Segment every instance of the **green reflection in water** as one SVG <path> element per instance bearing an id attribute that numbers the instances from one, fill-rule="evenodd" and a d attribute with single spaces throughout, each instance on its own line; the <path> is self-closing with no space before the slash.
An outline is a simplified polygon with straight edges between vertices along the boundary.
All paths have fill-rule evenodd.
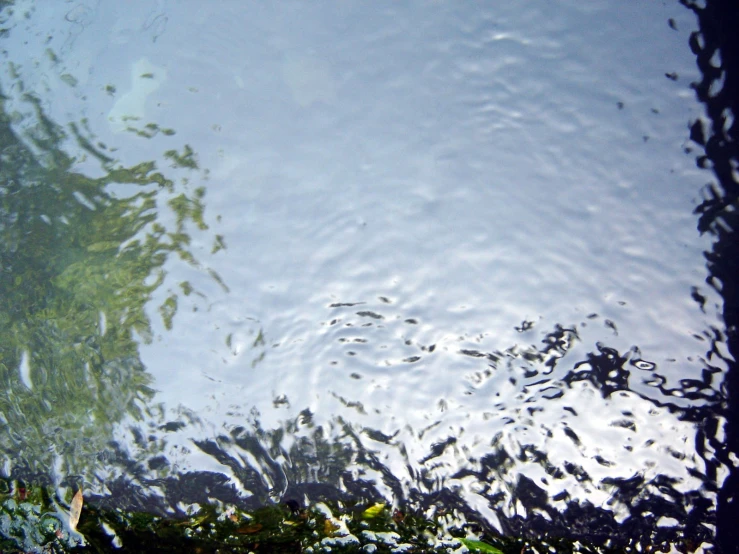
<path id="1" fill-rule="evenodd" d="M 200 267 L 189 248 L 191 228 L 203 232 L 208 228 L 204 220 L 204 187 L 192 190 L 181 174 L 199 172 L 195 154 L 189 146 L 163 153 L 170 168 L 162 172 L 153 160 L 123 168 L 76 125 L 64 128 L 47 118 L 38 100 L 29 94 L 24 97 L 32 116 L 9 113 L 10 98 L 2 94 L 0 110 L 0 456 L 14 461 L 13 470 L 47 473 L 55 466 L 60 475 L 82 475 L 94 468 L 116 425 L 127 414 L 141 419 L 154 392 L 139 355 L 139 341 L 152 341 L 152 324 L 144 308 L 165 279 L 164 264 L 174 256 Z M 166 329 L 171 329 L 178 305 L 178 294 L 173 291 L 158 309 Z M 94 178 L 81 170 L 92 163 L 96 166 Z M 189 283 L 178 283 L 186 296 L 194 290 Z M 224 247 L 222 237 L 216 237 L 214 249 Z M 82 154 L 74 156 L 65 151 L 70 145 Z M 207 270 L 222 285 L 220 277 Z"/>

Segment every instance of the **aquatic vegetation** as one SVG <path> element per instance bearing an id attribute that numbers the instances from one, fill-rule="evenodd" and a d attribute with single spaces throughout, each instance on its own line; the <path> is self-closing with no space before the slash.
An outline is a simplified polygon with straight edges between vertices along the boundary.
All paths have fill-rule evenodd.
<path id="1" fill-rule="evenodd" d="M 194 151 L 186 145 L 181 153 L 171 148 L 164 155 L 174 166 L 161 171 L 154 160 L 127 167 L 115 161 L 110 150 L 96 145 L 84 122 L 64 128 L 47 118 L 38 99 L 27 93 L 22 98 L 29 112 L 23 115 L 9 109 L 7 96 L 0 97 L 0 291 L 0 425 L 0 453 L 14 461 L 13 471 L 48 474 L 55 467 L 59 476 L 83 475 L 97 464 L 115 426 L 126 414 L 140 418 L 155 392 L 139 356 L 139 343 L 153 340 L 152 321 L 144 308 L 166 279 L 165 263 L 173 256 L 190 264 L 199 265 L 189 248 L 191 229 L 205 231 L 203 186 L 190 191 L 189 182 L 198 168 Z M 165 329 L 172 329 L 179 294 L 173 290 L 159 308 Z M 222 237 L 215 241 L 219 250 L 225 247 Z M 148 125 L 145 132 L 155 132 L 160 128 Z M 188 294 L 193 288 L 185 283 L 183 293 Z"/>
<path id="2" fill-rule="evenodd" d="M 7 550 L 43 548 L 44 552 L 211 552 L 281 552 L 286 553 L 319 552 L 428 552 L 443 551 L 464 553 L 513 554 L 550 551 L 553 547 L 557 552 L 608 553 L 609 549 L 593 547 L 581 542 L 551 539 L 535 542 L 512 538 L 480 536 L 474 522 L 466 523 L 443 510 L 425 513 L 411 512 L 405 513 L 381 503 L 369 504 L 365 501 L 339 503 L 323 502 L 303 506 L 294 500 L 247 510 L 231 505 L 214 504 L 189 506 L 188 513 L 168 518 L 140 512 L 100 509 L 87 504 L 76 515 L 80 523 L 73 525 L 63 517 L 68 503 L 73 510 L 77 494 L 70 502 L 58 497 L 52 488 L 0 480 L 0 549 Z"/>

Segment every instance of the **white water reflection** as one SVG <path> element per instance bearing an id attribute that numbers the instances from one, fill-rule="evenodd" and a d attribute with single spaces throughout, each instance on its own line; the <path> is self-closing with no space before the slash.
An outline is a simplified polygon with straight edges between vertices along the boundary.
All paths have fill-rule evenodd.
<path id="1" fill-rule="evenodd" d="M 678 5 L 593 2 L 481 4 L 286 4 L 105 2 L 54 5 L 33 12 L 4 45 L 28 85 L 35 86 L 56 121 L 88 119 L 91 129 L 126 161 L 145 159 L 168 139 L 119 134 L 123 115 L 133 115 L 177 131 L 209 172 L 206 202 L 212 230 L 224 236 L 227 249 L 210 255 L 211 243 L 192 242 L 200 260 L 223 277 L 228 293 L 203 272 L 174 261 L 167 266 L 170 282 L 189 281 L 207 296 L 182 303 L 171 333 L 159 327 L 154 344 L 142 346 L 142 357 L 167 411 L 192 410 L 201 420 L 168 435 L 167 455 L 177 469 L 232 470 L 192 446 L 192 439 L 210 440 L 227 428 L 257 418 L 264 429 L 276 428 L 310 408 L 316 423 L 330 427 L 335 418 L 394 437 L 388 444 L 361 438 L 406 487 L 417 486 L 418 475 L 462 489 L 462 496 L 494 521 L 498 518 L 480 498 L 501 491 L 510 498 L 502 510 L 516 510 L 512 485 L 521 474 L 546 487 L 552 500 L 563 493 L 620 512 L 605 479 L 672 475 L 686 492 L 703 486 L 690 470 L 705 471 L 695 449 L 696 425 L 644 399 L 659 396 L 646 371 L 633 368 L 629 388 L 606 398 L 589 382 L 564 379 L 601 342 L 623 354 L 638 345 L 639 356 L 674 389 L 682 378 L 700 379 L 708 343 L 693 337 L 720 325 L 718 295 L 706 288 L 706 315 L 690 297 L 690 288 L 704 283 L 707 240 L 696 235 L 694 209 L 704 177 L 683 150 L 689 121 L 701 115 L 688 83 L 699 77 L 686 38 L 695 25 L 690 13 Z M 579 465 L 591 478 L 581 480 L 576 473 L 548 481 L 544 467 L 522 458 L 485 477 L 451 478 L 458 468 L 474 469 L 498 444 L 516 452 L 525 446 L 544 451 L 554 466 Z M 559 324 L 578 333 L 554 368 L 521 355 Z M 488 359 L 461 353 L 507 352 L 509 362 L 491 370 Z M 153 74 L 142 95 L 128 97 L 140 74 Z M 432 459 L 428 452 L 451 437 L 457 441 Z M 162 286 L 151 305 L 158 306 L 170 293 Z M 45 48 L 54 49 L 60 60 L 50 63 Z M 63 83 L 66 73 L 77 79 L 75 88 Z"/>

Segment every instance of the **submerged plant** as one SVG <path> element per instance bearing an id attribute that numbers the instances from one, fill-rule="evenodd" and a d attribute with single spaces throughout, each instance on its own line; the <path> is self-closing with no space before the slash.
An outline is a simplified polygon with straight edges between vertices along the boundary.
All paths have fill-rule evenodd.
<path id="1" fill-rule="evenodd" d="M 140 512 L 98 508 L 85 503 L 75 530 L 65 514 L 67 504 L 73 509 L 74 500 L 58 498 L 51 488 L 0 479 L 0 550 L 13 552 L 20 549 L 59 553 L 69 552 L 124 553 L 132 552 L 269 553 L 413 553 L 442 552 L 496 554 L 530 554 L 545 552 L 568 554 L 620 554 L 632 552 L 693 552 L 697 546 L 688 540 L 622 547 L 596 546 L 585 541 L 547 536 L 537 540 L 481 534 L 477 523 L 441 509 L 422 512 L 411 510 L 405 513 L 388 505 L 359 498 L 352 502 L 320 502 L 303 505 L 293 500 L 246 510 L 234 505 L 213 504 L 189 506 L 186 513 L 166 517 Z"/>
<path id="2" fill-rule="evenodd" d="M 48 474 L 54 466 L 61 476 L 86 474 L 98 464 L 115 425 L 127 415 L 140 418 L 153 394 L 151 379 L 140 360 L 139 343 L 152 340 L 152 323 L 145 309 L 155 291 L 166 281 L 165 263 L 173 257 L 198 265 L 189 247 L 191 229 L 204 232 L 204 187 L 191 191 L 183 174 L 198 171 L 193 150 L 186 145 L 181 155 L 170 149 L 165 155 L 177 163 L 162 171 L 154 160 L 127 167 L 115 161 L 104 147 L 93 145 L 93 140 L 75 124 L 65 128 L 51 121 L 34 95 L 25 94 L 22 98 L 28 114 L 9 113 L 9 97 L 0 94 L 0 427 L 0 455 L 14 461 L 14 471 Z M 177 308 L 177 292 L 172 292 L 160 307 L 164 328 L 171 329 Z"/>

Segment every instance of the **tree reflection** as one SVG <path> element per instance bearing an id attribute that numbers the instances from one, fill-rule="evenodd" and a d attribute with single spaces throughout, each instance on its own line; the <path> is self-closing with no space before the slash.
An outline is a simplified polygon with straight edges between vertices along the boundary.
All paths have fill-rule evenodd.
<path id="1" fill-rule="evenodd" d="M 712 443 L 716 456 L 728 469 L 728 475 L 718 495 L 717 536 L 719 547 L 727 552 L 735 550 L 739 539 L 739 528 L 736 524 L 736 515 L 739 510 L 739 470 L 735 461 L 739 451 L 739 369 L 736 362 L 739 357 L 739 264 L 739 241 L 736 233 L 739 228 L 739 180 L 736 170 L 739 160 L 739 121 L 736 116 L 739 110 L 739 58 L 735 39 L 730 31 L 739 24 L 739 15 L 733 2 L 718 0 L 699 2 L 695 0 L 681 0 L 682 4 L 695 13 L 700 30 L 691 33 L 689 44 L 701 74 L 701 80 L 692 84 L 698 99 L 704 106 L 706 117 L 692 122 L 689 137 L 698 147 L 696 163 L 699 167 L 712 170 L 713 177 L 702 192 L 703 201 L 696 209 L 699 230 L 715 237 L 711 251 L 705 253 L 709 275 L 705 283 L 717 291 L 723 299 L 722 313 L 725 325 L 725 330 L 715 330 L 715 345 L 722 344 L 722 349 L 714 348 L 718 357 L 720 351 L 728 351 L 731 356 L 725 356 L 729 369 L 722 387 L 726 400 L 722 412 L 727 421 L 726 433 Z M 705 300 L 696 289 L 693 297 L 703 306 Z"/>
<path id="2" fill-rule="evenodd" d="M 582 325 L 556 325 L 535 344 L 517 344 L 494 352 L 462 343 L 457 351 L 449 348 L 443 363 L 466 369 L 457 373 L 470 383 L 463 394 L 472 401 L 466 404 L 449 391 L 443 411 L 431 408 L 416 419 L 399 411 L 396 419 L 371 417 L 377 406 L 354 384 L 354 396 L 333 395 L 345 409 L 323 415 L 307 409 L 271 428 L 262 425 L 263 414 L 244 406 L 234 422 L 222 422 L 202 434 L 203 422 L 187 411 L 164 413 L 139 430 L 140 441 L 121 447 L 119 463 L 127 472 L 113 483 L 118 497 L 100 501 L 132 510 L 155 506 L 162 514 L 176 512 L 183 503 L 207 503 L 214 498 L 252 508 L 275 502 L 299 501 L 386 502 L 404 512 L 453 513 L 458 521 L 475 521 L 490 533 L 530 538 L 555 537 L 590 541 L 601 546 L 653 546 L 689 540 L 696 544 L 713 539 L 709 526 L 715 517 L 715 494 L 721 480 L 719 464 L 714 455 L 718 425 L 714 412 L 723 399 L 709 363 L 701 380 L 684 380 L 673 389 L 657 364 L 647 360 L 636 346 L 623 353 L 602 342 L 582 351 Z M 329 307 L 332 332 L 319 334 L 327 349 L 333 344 L 337 353 L 357 347 L 343 336 L 342 324 L 366 344 L 383 343 L 394 337 L 406 351 L 393 358 L 408 363 L 431 367 L 441 351 L 407 339 L 394 326 L 409 320 L 386 305 L 375 305 L 373 313 L 382 316 L 383 325 L 360 325 L 367 312 L 346 304 Z M 177 470 L 185 444 L 218 463 L 219 472 Z M 348 358 L 353 361 L 377 352 L 369 349 Z M 341 390 L 338 376 L 330 387 Z M 151 443 L 163 446 L 152 453 Z M 368 372 L 369 364 L 356 362 Z"/>
<path id="3" fill-rule="evenodd" d="M 10 112 L 8 96 L 0 99 L 0 392 L 0 452 L 15 463 L 14 471 L 47 473 L 55 466 L 61 475 L 83 474 L 94 467 L 116 424 L 127 414 L 140 418 L 152 396 L 151 381 L 139 357 L 139 340 L 151 341 L 153 325 L 144 307 L 165 280 L 164 264 L 173 256 L 197 265 L 189 248 L 191 228 L 204 231 L 204 187 L 189 191 L 180 174 L 199 171 L 192 149 L 165 152 L 171 168 L 167 177 L 152 160 L 130 167 L 120 166 L 103 147 L 98 147 L 74 124 L 67 130 L 46 117 L 37 98 L 27 94 L 24 99 L 31 108 L 29 117 Z M 173 293 L 158 307 L 165 327 L 171 329 L 179 294 Z M 97 165 L 95 178 L 84 173 L 81 165 Z M 193 292 L 189 283 L 180 283 L 184 295 Z"/>

